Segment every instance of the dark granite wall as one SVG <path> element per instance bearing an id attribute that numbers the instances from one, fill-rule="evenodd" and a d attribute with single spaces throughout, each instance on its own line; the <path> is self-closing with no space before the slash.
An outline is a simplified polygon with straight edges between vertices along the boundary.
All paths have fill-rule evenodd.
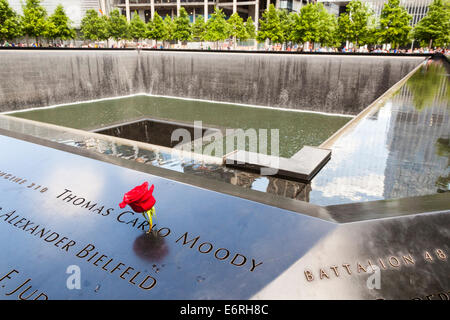
<path id="1" fill-rule="evenodd" d="M 0 51 L 0 111 L 7 111 L 141 93 L 229 102 L 347 114 L 357 114 L 421 62 L 424 57 L 343 56 L 224 53 L 135 51 L 23 51 Z"/>

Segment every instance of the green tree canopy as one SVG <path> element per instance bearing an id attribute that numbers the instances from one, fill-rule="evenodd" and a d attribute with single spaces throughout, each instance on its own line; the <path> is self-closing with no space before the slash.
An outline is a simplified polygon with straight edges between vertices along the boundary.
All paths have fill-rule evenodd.
<path id="1" fill-rule="evenodd" d="M 61 4 L 56 7 L 54 12 L 48 19 L 47 29 L 45 33 L 45 36 L 50 39 L 56 39 L 58 38 L 62 40 L 66 40 L 75 38 L 76 34 L 75 29 L 71 27 L 71 22 L 65 12 L 64 8 Z"/>
<path id="2" fill-rule="evenodd" d="M 415 26 L 413 34 L 414 38 L 422 42 L 422 45 L 427 45 L 431 47 L 433 43 L 438 46 L 445 46 L 450 44 L 450 0 L 434 0 L 430 6 L 426 16 Z"/>
<path id="3" fill-rule="evenodd" d="M 206 24 L 202 15 L 196 17 L 195 21 L 192 25 L 192 36 L 197 39 L 201 41 L 203 41 L 205 36 L 206 28 Z"/>
<path id="4" fill-rule="evenodd" d="M 9 5 L 8 0 L 0 0 L 0 40 L 10 40 L 14 38 L 22 36 L 22 29 L 20 23 L 20 18 L 16 13 Z"/>
<path id="5" fill-rule="evenodd" d="M 129 25 L 129 34 L 131 38 L 137 41 L 141 39 L 145 39 L 147 36 L 147 28 L 145 22 L 140 18 L 139 14 L 135 11 Z"/>
<path id="6" fill-rule="evenodd" d="M 411 91 L 413 104 L 416 109 L 420 111 L 428 107 L 434 106 L 438 103 L 449 101 L 450 97 L 450 81 L 442 81 L 444 76 L 443 73 L 446 68 L 433 63 L 428 66 L 423 66 L 408 79 L 405 86 Z"/>
<path id="7" fill-rule="evenodd" d="M 359 0 L 352 0 L 347 6 L 346 12 L 341 15 L 338 22 L 339 26 L 339 35 L 342 41 L 348 41 L 352 42 L 357 46 L 367 44 L 371 41 L 372 30 L 374 16 L 373 12 L 369 7 L 367 3 L 363 3 Z"/>
<path id="8" fill-rule="evenodd" d="M 400 0 L 388 0 L 388 2 L 384 4 L 383 8 L 381 12 L 378 32 L 378 36 L 382 43 L 391 43 L 392 46 L 397 48 L 401 45 L 408 43 L 409 40 L 408 37 L 411 27 L 409 24 L 412 17 L 407 13 L 406 9 L 400 6 Z"/>
<path id="9" fill-rule="evenodd" d="M 292 12 L 289 13 L 285 10 L 279 10 L 280 24 L 283 34 L 283 42 L 286 42 L 292 39 L 290 37 L 291 35 L 291 31 L 294 26 L 296 13 Z"/>
<path id="10" fill-rule="evenodd" d="M 165 19 L 164 17 L 164 31 L 165 29 L 164 35 L 164 39 L 162 40 L 172 41 L 170 40 L 175 40 L 175 34 L 174 36 L 175 26 L 174 22 L 172 19 L 169 15 L 166 15 Z"/>
<path id="11" fill-rule="evenodd" d="M 222 41 L 228 38 L 230 33 L 229 26 L 225 19 L 225 15 L 222 10 L 215 7 L 214 12 L 208 20 L 206 25 L 205 40 L 217 42 L 218 41 Z"/>
<path id="12" fill-rule="evenodd" d="M 174 21 L 174 40 L 185 41 L 187 41 L 191 39 L 192 35 L 190 21 L 189 16 L 187 12 L 184 7 L 181 7 L 179 12 L 179 16 L 176 17 Z"/>
<path id="13" fill-rule="evenodd" d="M 317 5 L 313 3 L 310 3 L 302 7 L 299 14 L 295 16 L 295 23 L 292 29 L 290 37 L 292 41 L 299 43 L 312 42 L 319 42 L 321 37 L 320 33 L 320 29 L 322 26 L 320 22 L 320 13 Z"/>
<path id="14" fill-rule="evenodd" d="M 45 35 L 47 24 L 46 17 L 47 19 L 47 13 L 44 7 L 41 5 L 39 0 L 26 0 L 26 4 L 22 6 L 23 10 L 23 15 L 21 21 L 22 28 L 25 35 L 36 38 L 36 42 L 38 37 Z"/>
<path id="15" fill-rule="evenodd" d="M 352 32 L 352 31 L 351 27 L 352 23 L 348 14 L 346 13 L 342 13 L 338 18 L 338 32 L 339 38 L 342 42 L 347 41 L 352 41 L 350 40 Z"/>
<path id="16" fill-rule="evenodd" d="M 255 39 L 256 37 L 256 28 L 253 20 L 250 15 L 247 19 L 246 23 L 245 21 L 245 26 L 247 33 L 249 37 L 249 39 Z"/>
<path id="17" fill-rule="evenodd" d="M 281 24 L 279 15 L 273 4 L 270 4 L 268 10 L 264 11 L 262 17 L 259 21 L 259 28 L 257 36 L 257 42 L 263 42 L 268 39 L 273 43 L 280 43 L 284 41 L 284 37 L 283 30 Z"/>
<path id="18" fill-rule="evenodd" d="M 111 11 L 108 21 L 108 32 L 111 38 L 112 38 L 117 41 L 118 41 L 122 39 L 128 39 L 129 37 L 129 25 L 127 21 L 125 16 L 121 14 L 119 10 L 115 9 L 116 10 Z"/>
<path id="19" fill-rule="evenodd" d="M 150 38 L 158 41 L 159 40 L 164 40 L 165 38 L 166 33 L 164 21 L 162 17 L 155 11 L 154 14 L 153 18 L 147 25 L 148 34 L 146 35 Z"/>
<path id="20" fill-rule="evenodd" d="M 237 12 L 233 13 L 227 21 L 227 22 L 229 26 L 229 35 L 235 39 L 245 40 L 249 38 L 243 19 L 241 18 Z"/>
<path id="21" fill-rule="evenodd" d="M 326 10 L 322 3 L 316 3 L 316 7 L 318 11 L 319 23 L 318 41 L 323 45 L 328 46 L 335 46 L 338 44 L 337 35 L 337 20 L 335 16 Z"/>
<path id="22" fill-rule="evenodd" d="M 80 29 L 84 39 L 89 40 L 97 41 L 102 40 L 106 40 L 109 38 L 108 23 L 108 18 L 105 16 L 99 16 L 96 10 L 91 9 L 86 11 L 86 13 L 82 20 Z"/>

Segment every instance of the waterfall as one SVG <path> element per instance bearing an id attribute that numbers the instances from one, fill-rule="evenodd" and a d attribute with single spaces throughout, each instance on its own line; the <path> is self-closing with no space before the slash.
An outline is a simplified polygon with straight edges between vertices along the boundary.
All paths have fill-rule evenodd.
<path id="1" fill-rule="evenodd" d="M 240 53 L 143 51 L 85 50 L 1 50 L 0 55 L 1 72 L 0 93 L 0 112 L 10 111 L 134 94 L 148 94 L 285 108 L 345 114 L 357 114 L 424 60 L 424 57 L 358 56 Z"/>

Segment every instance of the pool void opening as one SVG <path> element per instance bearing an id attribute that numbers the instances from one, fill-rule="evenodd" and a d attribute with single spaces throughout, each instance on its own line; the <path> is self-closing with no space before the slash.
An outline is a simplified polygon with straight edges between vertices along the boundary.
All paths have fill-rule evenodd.
<path id="1" fill-rule="evenodd" d="M 191 137 L 195 137 L 195 131 L 200 131 L 196 134 L 202 137 L 213 132 L 219 132 L 219 129 L 206 127 L 199 127 L 192 125 L 172 121 L 160 120 L 146 118 L 133 121 L 100 128 L 92 130 L 94 132 L 111 136 L 137 141 L 151 144 L 171 148 L 176 146 L 181 142 L 178 140 L 172 140 L 172 134 L 178 129 L 183 129 L 188 131 Z"/>
<path id="2" fill-rule="evenodd" d="M 223 164 L 232 167 L 247 171 L 258 172 L 263 175 L 270 175 L 292 180 L 304 182 L 309 182 L 331 158 L 331 150 L 315 147 L 305 146 L 291 158 L 286 158 L 250 152 L 243 150 L 236 150 L 228 154 L 223 157 Z M 222 131 L 216 128 L 202 127 L 172 121 L 160 120 L 145 118 L 96 129 L 92 131 L 94 132 L 107 135 L 151 144 L 171 148 L 179 147 L 180 140 L 173 140 L 172 135 L 175 130 L 180 129 L 187 130 L 192 138 L 197 134 L 204 137 Z"/>

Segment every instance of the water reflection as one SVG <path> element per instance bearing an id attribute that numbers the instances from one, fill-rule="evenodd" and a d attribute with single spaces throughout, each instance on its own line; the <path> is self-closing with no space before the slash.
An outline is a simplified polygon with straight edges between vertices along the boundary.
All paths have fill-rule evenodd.
<path id="1" fill-rule="evenodd" d="M 447 77 L 441 73 L 450 73 L 448 63 L 442 60 L 434 61 L 430 60 L 427 64 L 417 72 L 411 76 L 411 78 L 407 81 L 406 85 L 401 88 L 401 95 L 405 98 L 411 98 L 415 108 L 420 111 L 427 107 L 431 107 L 434 105 L 443 103 L 448 105 L 448 101 L 450 101 L 450 84 Z"/>
<path id="2" fill-rule="evenodd" d="M 436 142 L 436 151 L 438 156 L 445 157 L 447 158 L 447 167 L 449 167 L 450 161 L 450 139 L 439 138 Z M 450 190 L 450 174 L 439 176 L 436 182 L 437 190 L 438 193 L 449 192 Z"/>
<path id="3" fill-rule="evenodd" d="M 150 234 L 145 233 L 139 236 L 135 241 L 133 245 L 133 249 L 136 254 L 142 259 L 151 262 L 160 262 L 168 255 L 169 251 L 169 247 L 164 237 L 161 237 L 156 231 L 152 231 Z"/>
<path id="4" fill-rule="evenodd" d="M 184 172 L 187 173 L 203 176 L 222 181 L 241 187 L 269 193 L 288 198 L 309 202 L 309 193 L 311 190 L 311 184 L 269 176 L 262 176 L 256 173 L 243 171 L 234 168 L 230 168 L 216 165 L 202 165 L 194 164 L 192 165 L 184 165 Z"/>
<path id="5" fill-rule="evenodd" d="M 375 200 L 400 198 L 431 194 L 448 191 L 449 164 L 448 145 L 450 130 L 448 66 L 442 61 L 433 61 L 419 69 L 386 103 L 338 139 L 332 147 L 333 153 L 332 159 L 313 181 L 310 202 L 326 205 Z"/>
<path id="6" fill-rule="evenodd" d="M 319 145 L 352 118 L 348 116 L 336 116 L 321 114 L 278 110 L 269 108 L 257 108 L 228 104 L 157 97 L 142 95 L 109 100 L 102 100 L 89 103 L 82 103 L 52 108 L 13 113 L 11 116 L 33 120 L 83 130 L 90 130 L 144 118 L 166 121 L 183 123 L 192 126 L 195 121 L 202 121 L 203 127 L 224 128 L 234 129 L 239 128 L 246 130 L 251 128 L 256 130 L 267 129 L 269 139 L 271 129 L 279 129 L 279 151 L 282 156 L 289 157 L 293 155 L 305 145 Z"/>

